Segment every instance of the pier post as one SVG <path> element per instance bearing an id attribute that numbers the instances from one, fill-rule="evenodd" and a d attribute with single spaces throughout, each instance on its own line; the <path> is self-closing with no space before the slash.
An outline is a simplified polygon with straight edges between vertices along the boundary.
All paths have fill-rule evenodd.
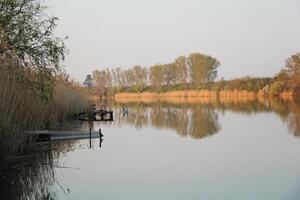
<path id="1" fill-rule="evenodd" d="M 91 129 L 90 127 L 89 132 L 90 144 L 90 149 L 92 147 L 91 140 Z"/>

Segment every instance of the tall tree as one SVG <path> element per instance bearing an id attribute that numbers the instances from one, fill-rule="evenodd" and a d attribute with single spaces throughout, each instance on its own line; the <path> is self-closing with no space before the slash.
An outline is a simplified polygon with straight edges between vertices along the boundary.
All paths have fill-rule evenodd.
<path id="1" fill-rule="evenodd" d="M 187 63 L 187 58 L 184 56 L 180 56 L 175 59 L 175 63 L 177 67 L 176 66 L 177 70 L 177 75 L 178 83 L 184 85 L 186 88 L 188 81 L 189 83 L 189 69 Z"/>
<path id="2" fill-rule="evenodd" d="M 163 70 L 164 84 L 167 86 L 171 86 L 176 84 L 178 77 L 178 71 L 177 66 L 174 62 L 172 63 L 164 64 L 163 66 Z"/>
<path id="3" fill-rule="evenodd" d="M 214 58 L 213 57 L 198 53 L 192 53 L 188 58 L 188 62 L 187 62 L 190 69 L 191 75 L 191 80 L 195 87 L 199 87 L 204 83 L 208 83 L 213 81 L 217 76 L 217 68 L 218 68 L 220 64 L 218 60 Z"/>
<path id="4" fill-rule="evenodd" d="M 150 76 L 149 74 L 150 83 L 154 89 L 155 88 L 156 90 L 160 90 L 163 83 L 163 65 L 159 64 L 155 65 L 151 67 L 150 68 Z"/>
<path id="5" fill-rule="evenodd" d="M 134 82 L 133 87 L 136 92 L 141 92 L 144 88 L 146 86 L 147 80 L 147 69 L 145 68 L 140 67 L 142 66 L 137 65 L 135 66 L 134 66 L 132 70 L 133 70 Z"/>
<path id="6" fill-rule="evenodd" d="M 96 89 L 99 96 L 105 96 L 110 94 L 112 85 L 112 80 L 110 71 L 107 69 L 99 71 L 100 70 L 95 70 L 92 75 L 92 78 L 94 83 L 95 89 Z"/>

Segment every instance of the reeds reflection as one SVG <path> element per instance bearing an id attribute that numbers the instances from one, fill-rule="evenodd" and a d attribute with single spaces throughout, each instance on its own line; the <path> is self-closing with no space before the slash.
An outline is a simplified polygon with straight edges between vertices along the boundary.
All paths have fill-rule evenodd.
<path id="1" fill-rule="evenodd" d="M 60 158 L 66 153 L 74 150 L 78 146 L 76 141 L 65 141 L 57 143 L 52 143 L 50 146 L 42 144 L 42 146 L 38 145 L 39 150 L 35 150 L 34 153 L 30 153 L 19 159 L 14 163 L 4 169 L 0 170 L 0 199 L 6 200 L 17 199 L 27 200 L 36 199 L 44 199 L 51 200 L 58 199 L 58 190 L 63 192 L 67 198 L 69 194 L 66 191 L 69 189 L 63 187 L 56 179 L 55 172 L 55 168 L 63 166 L 63 163 L 60 163 Z"/>

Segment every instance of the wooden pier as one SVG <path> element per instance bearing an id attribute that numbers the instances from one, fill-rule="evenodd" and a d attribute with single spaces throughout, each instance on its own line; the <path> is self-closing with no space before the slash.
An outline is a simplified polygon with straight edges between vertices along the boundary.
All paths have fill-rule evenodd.
<path id="1" fill-rule="evenodd" d="M 86 112 L 78 113 L 80 114 L 76 115 L 76 119 L 82 121 L 113 121 L 114 119 L 113 115 L 113 111 L 111 110 L 107 110 L 105 106 L 103 104 L 99 110 L 96 109 L 95 105 L 91 105 L 93 106 Z"/>
<path id="2" fill-rule="evenodd" d="M 100 138 L 102 134 L 100 131 L 57 131 L 42 130 L 38 130 L 36 131 L 26 131 L 25 133 L 29 135 L 29 136 L 38 137 L 36 138 L 40 141 L 49 141 L 68 140 L 77 140 L 95 138 Z"/>

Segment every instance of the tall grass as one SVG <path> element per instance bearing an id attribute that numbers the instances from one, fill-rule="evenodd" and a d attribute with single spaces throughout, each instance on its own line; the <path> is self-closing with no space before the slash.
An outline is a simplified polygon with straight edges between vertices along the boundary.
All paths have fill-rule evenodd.
<path id="1" fill-rule="evenodd" d="M 23 75 L 27 73 L 21 68 L 16 67 L 10 63 L 0 62 L 0 142 L 0 160 L 9 158 L 24 150 L 30 142 L 24 134 L 24 130 L 32 130 L 50 128 L 55 128 L 63 124 L 70 115 L 82 111 L 87 105 L 87 99 L 85 94 L 81 90 L 79 86 L 71 82 L 65 80 L 61 77 L 56 80 L 54 84 L 54 94 L 52 99 L 48 100 L 43 99 L 27 84 L 23 80 Z"/>

